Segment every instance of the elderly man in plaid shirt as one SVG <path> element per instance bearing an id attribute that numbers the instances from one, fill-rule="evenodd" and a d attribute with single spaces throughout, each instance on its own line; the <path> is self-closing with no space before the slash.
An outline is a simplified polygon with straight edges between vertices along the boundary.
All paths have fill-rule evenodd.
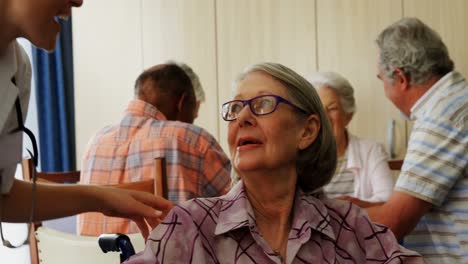
<path id="1" fill-rule="evenodd" d="M 187 65 L 170 62 L 146 69 L 136 80 L 135 89 L 135 99 L 131 100 L 120 122 L 114 125 L 106 127 L 99 131 L 90 142 L 82 162 L 82 184 L 114 184 L 140 181 L 153 178 L 154 158 L 164 157 L 166 161 L 168 192 L 168 199 L 175 204 L 196 197 L 210 197 L 219 196 L 227 192 L 230 186 L 230 161 L 213 136 L 203 129 L 192 124 L 197 115 L 199 103 L 203 100 L 203 92 L 197 76 Z M 78 233 L 85 235 L 97 235 L 111 232 L 130 233 L 137 232 L 137 228 L 126 219 L 106 217 L 99 213 L 86 213 L 78 217 Z"/>

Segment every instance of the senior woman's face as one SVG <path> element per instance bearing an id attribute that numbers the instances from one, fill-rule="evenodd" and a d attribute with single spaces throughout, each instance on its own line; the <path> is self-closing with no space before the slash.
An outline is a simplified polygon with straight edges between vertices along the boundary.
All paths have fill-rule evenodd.
<path id="1" fill-rule="evenodd" d="M 344 133 L 345 129 L 351 120 L 353 114 L 346 113 L 343 108 L 340 98 L 334 90 L 325 86 L 318 88 L 318 94 L 323 105 L 326 111 L 331 124 L 333 129 L 334 134 L 336 138 L 344 137 L 345 135 Z"/>
<path id="2" fill-rule="evenodd" d="M 252 113 L 249 106 L 245 105 L 239 113 L 237 119 L 229 122 L 228 129 L 228 140 L 233 166 L 239 171 L 267 170 L 289 166 L 295 167 L 295 162 L 301 139 L 301 133 L 304 133 L 304 125 L 305 121 L 304 115 L 292 106 L 285 103 L 279 103 L 275 111 L 270 114 L 258 116 Z M 239 84 L 237 88 L 237 94 L 234 99 L 247 100 L 263 94 L 272 94 L 283 97 L 285 99 L 291 101 L 288 96 L 286 88 L 281 83 L 265 73 L 261 72 L 252 72 L 245 77 Z"/>

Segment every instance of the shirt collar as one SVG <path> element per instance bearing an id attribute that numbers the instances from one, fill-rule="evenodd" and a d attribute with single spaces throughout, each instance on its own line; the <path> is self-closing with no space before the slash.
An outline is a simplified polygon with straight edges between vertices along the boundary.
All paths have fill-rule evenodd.
<path id="1" fill-rule="evenodd" d="M 235 185 L 233 186 L 229 192 L 225 195 L 220 197 L 222 204 L 221 210 L 219 216 L 218 222 L 215 229 L 215 235 L 223 234 L 228 232 L 234 230 L 251 225 L 254 222 L 253 215 L 250 205 L 247 199 L 244 187 L 242 181 L 240 181 Z"/>
<path id="2" fill-rule="evenodd" d="M 428 103 L 431 99 L 436 98 L 435 94 L 441 91 L 440 87 L 446 87 L 463 80 L 463 76 L 455 71 L 453 71 L 446 74 L 433 85 L 429 90 L 425 92 L 423 96 L 420 97 L 410 110 L 410 119 L 413 121 L 421 117 L 427 110 L 425 106 L 429 106 L 432 104 Z"/>
<path id="3" fill-rule="evenodd" d="M 147 117 L 159 120 L 163 120 L 163 121 L 167 120 L 167 119 L 163 113 L 158 110 L 155 106 L 142 100 L 138 99 L 135 99 L 130 101 L 125 112 L 133 114 Z"/>
<path id="4" fill-rule="evenodd" d="M 307 227 L 325 235 L 334 241 L 336 240 L 333 230 L 329 224 L 331 218 L 326 207 L 321 200 L 311 195 L 305 193 L 298 189 L 296 192 L 293 221 L 291 230 L 296 230 L 298 238 L 309 231 Z M 255 225 L 255 217 L 249 201 L 248 201 L 242 181 L 239 181 L 225 196 L 219 197 L 222 201 L 222 205 L 217 225 L 215 231 L 215 235 L 220 235 L 226 233 L 245 227 L 253 228 Z"/>
<path id="5" fill-rule="evenodd" d="M 359 146 L 357 146 L 358 142 L 356 137 L 346 130 L 346 132 L 348 136 L 348 145 L 344 154 L 343 157 L 347 159 L 346 166 L 347 169 L 354 169 L 358 170 L 362 168 L 362 161 L 359 150 Z"/>

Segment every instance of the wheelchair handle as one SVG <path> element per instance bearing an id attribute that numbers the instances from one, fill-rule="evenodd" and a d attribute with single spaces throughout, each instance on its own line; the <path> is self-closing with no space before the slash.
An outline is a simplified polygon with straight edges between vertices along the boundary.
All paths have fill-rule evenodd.
<path id="1" fill-rule="evenodd" d="M 128 259 L 131 256 L 135 254 L 135 251 L 128 236 L 123 234 L 117 233 L 112 234 L 103 234 L 99 236 L 98 242 L 101 249 L 104 253 L 111 252 L 121 252 L 120 259 L 121 263 Z"/>

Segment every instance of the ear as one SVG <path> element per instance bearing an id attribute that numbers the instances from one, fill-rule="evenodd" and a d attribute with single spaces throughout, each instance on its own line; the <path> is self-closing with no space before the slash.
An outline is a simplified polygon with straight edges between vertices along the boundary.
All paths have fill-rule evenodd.
<path id="1" fill-rule="evenodd" d="M 194 118 L 197 118 L 198 116 L 198 114 L 201 103 L 200 101 L 196 101 L 195 110 Z"/>
<path id="2" fill-rule="evenodd" d="M 347 112 L 344 113 L 345 117 L 345 121 L 344 119 L 345 123 L 345 126 L 346 128 L 352 119 L 354 113 L 345 113 Z"/>
<path id="3" fill-rule="evenodd" d="M 180 97 L 177 105 L 178 113 L 182 112 L 183 106 L 185 102 L 186 96 L 185 92 L 184 95 L 183 93 L 181 97 Z"/>
<path id="4" fill-rule="evenodd" d="M 299 140 L 298 146 L 299 150 L 301 150 L 305 149 L 311 145 L 315 140 L 317 137 L 321 127 L 319 118 L 316 114 L 312 114 L 305 120 L 304 127 L 301 133 Z"/>
<path id="5" fill-rule="evenodd" d="M 409 89 L 409 83 L 410 81 L 408 77 L 400 68 L 396 68 L 394 71 L 394 78 L 395 82 L 397 82 L 402 89 L 405 90 Z"/>

